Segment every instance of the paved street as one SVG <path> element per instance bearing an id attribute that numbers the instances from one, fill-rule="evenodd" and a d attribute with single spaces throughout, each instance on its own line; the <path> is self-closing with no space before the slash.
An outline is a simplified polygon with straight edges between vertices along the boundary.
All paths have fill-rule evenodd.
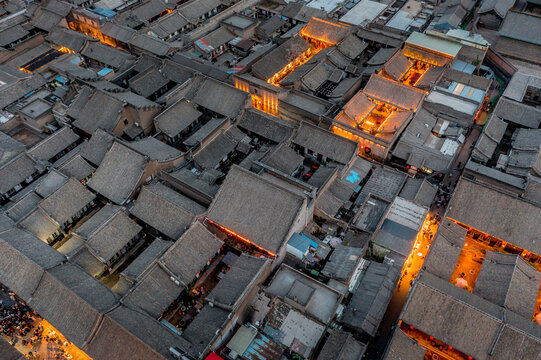
<path id="1" fill-rule="evenodd" d="M 12 344 L 17 350 L 31 359 L 50 360 L 92 360 L 86 354 L 70 343 L 60 334 L 46 321 L 37 316 L 32 315 L 30 321 L 35 327 L 24 336 L 17 335 L 20 326 L 14 327 L 14 335 L 10 336 L 4 336 L 4 339 Z M 17 305 L 24 307 L 25 305 L 0 288 L 0 305 L 7 308 Z M 42 328 L 41 334 L 37 333 L 38 325 Z"/>
<path id="2" fill-rule="evenodd" d="M 388 340 L 392 334 L 395 324 L 406 301 L 412 282 L 421 268 L 437 229 L 437 224 L 425 225 L 416 238 L 414 249 L 408 258 L 402 270 L 402 275 L 389 304 L 385 315 L 373 343 L 373 347 L 367 357 L 369 359 L 379 359 L 383 354 Z M 450 169 L 453 169 L 446 174 L 440 184 L 441 188 L 444 184 L 448 188 L 451 195 L 459 178 L 470 155 L 473 146 L 477 140 L 480 134 L 480 129 L 473 127 L 452 163 Z M 438 216 L 442 219 L 448 206 L 437 206 L 433 204 L 428 214 L 428 218 Z M 417 253 L 422 253 L 422 256 L 418 256 Z"/>

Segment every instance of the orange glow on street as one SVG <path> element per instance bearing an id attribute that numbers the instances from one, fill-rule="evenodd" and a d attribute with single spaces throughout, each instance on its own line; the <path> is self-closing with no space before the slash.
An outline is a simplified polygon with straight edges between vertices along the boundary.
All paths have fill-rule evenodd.
<path id="1" fill-rule="evenodd" d="M 60 340 L 63 344 L 62 348 L 64 351 L 64 357 L 74 360 L 92 360 L 92 358 L 73 344 L 67 341 L 67 339 L 47 321 L 43 319 L 40 324 L 43 326 L 43 340 L 47 336 Z M 45 339 L 42 343 L 46 344 Z"/>
<path id="2" fill-rule="evenodd" d="M 310 47 L 300 55 L 266 81 L 269 83 L 276 86 L 280 86 L 279 82 L 285 78 L 290 74 L 296 69 L 308 61 L 316 54 L 321 50 L 314 47 Z"/>
<path id="3" fill-rule="evenodd" d="M 275 257 L 275 254 L 259 246 L 248 239 L 238 234 L 232 230 L 214 222 L 207 218 L 206 220 L 210 223 L 218 228 L 227 234 L 231 235 L 241 241 L 246 243 L 256 248 L 263 253 L 266 254 L 271 257 Z"/>
<path id="4" fill-rule="evenodd" d="M 541 256 L 507 242 L 466 225 L 451 218 L 448 218 L 460 226 L 468 230 L 465 244 L 460 254 L 455 270 L 452 275 L 451 283 L 456 283 L 456 278 L 461 277 L 468 281 L 465 290 L 472 292 L 484 259 L 484 254 L 488 251 L 492 251 L 510 254 L 519 254 L 521 258 L 527 262 L 536 269 L 541 272 Z M 541 287 L 537 298 L 537 302 L 531 320 L 537 322 L 537 316 L 541 316 Z"/>
<path id="5" fill-rule="evenodd" d="M 426 216 L 422 227 L 416 237 L 413 248 L 405 262 L 403 267 L 401 276 L 397 288 L 403 287 L 403 291 L 408 291 L 411 286 L 411 282 L 415 279 L 425 260 L 427 254 L 431 245 L 439 224 L 431 219 L 430 211 Z"/>
<path id="6" fill-rule="evenodd" d="M 400 329 L 407 335 L 418 343 L 428 351 L 425 354 L 425 359 L 434 359 L 457 360 L 474 360 L 474 358 L 463 353 L 427 334 L 402 322 L 400 324 Z"/>

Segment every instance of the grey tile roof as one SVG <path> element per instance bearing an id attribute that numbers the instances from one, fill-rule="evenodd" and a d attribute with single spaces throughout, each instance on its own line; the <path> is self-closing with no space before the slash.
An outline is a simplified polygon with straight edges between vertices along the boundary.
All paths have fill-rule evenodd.
<path id="1" fill-rule="evenodd" d="M 422 346 L 415 340 L 411 338 L 407 335 L 399 328 L 397 328 L 389 344 L 384 360 L 422 360 L 425 358 L 425 354 L 427 350 Z"/>
<path id="2" fill-rule="evenodd" d="M 91 202 L 95 199 L 95 195 L 84 187 L 80 182 L 73 178 L 71 178 L 57 190 L 49 196 L 40 202 L 39 207 L 45 211 L 50 216 L 61 225 L 67 221 Z"/>
<path id="3" fill-rule="evenodd" d="M 319 354 L 316 359 L 319 360 L 360 360 L 363 355 L 367 345 L 362 343 L 353 338 L 352 334 L 338 330 L 331 330 L 331 332 Z"/>
<path id="4" fill-rule="evenodd" d="M 208 218 L 213 221 L 237 233 L 271 252 L 276 253 L 286 239 L 303 205 L 303 198 L 277 186 L 255 174 L 237 167 L 233 167 L 228 174 L 214 201 L 209 209 Z"/>
<path id="5" fill-rule="evenodd" d="M 263 22 L 258 26 L 256 31 L 261 32 L 264 36 L 268 36 L 272 34 L 274 32 L 278 30 L 286 24 L 286 21 L 279 16 L 274 16 L 269 19 L 268 19 Z"/>
<path id="6" fill-rule="evenodd" d="M 228 28 L 221 26 L 219 28 L 209 33 L 200 39 L 199 40 L 207 44 L 209 46 L 199 47 L 197 42 L 194 43 L 198 48 L 204 52 L 210 53 L 213 49 L 217 49 L 232 40 L 236 37 Z"/>
<path id="7" fill-rule="evenodd" d="M 189 22 L 194 24 L 198 22 L 200 17 L 211 11 L 221 5 L 221 1 L 217 0 L 195 0 L 197 1 L 188 2 L 183 4 L 179 6 L 178 10 Z"/>
<path id="8" fill-rule="evenodd" d="M 394 199 L 401 189 L 406 179 L 406 175 L 403 173 L 388 167 L 377 167 L 374 171 L 361 191 L 356 201 L 357 204 L 361 204 L 368 196 L 370 194 L 380 197 L 388 201 L 393 201 Z"/>
<path id="9" fill-rule="evenodd" d="M 472 157 L 478 160 L 485 162 L 491 159 L 498 144 L 500 143 L 507 128 L 507 123 L 503 121 L 495 115 L 492 115 L 487 122 L 479 139 L 476 144 L 474 149 L 472 153 Z"/>
<path id="10" fill-rule="evenodd" d="M 155 260 L 162 255 L 164 251 L 168 249 L 173 243 L 173 242 L 157 238 L 140 254 L 136 258 L 121 274 L 125 277 L 133 281 L 138 280 L 140 276 L 144 273 Z"/>
<path id="11" fill-rule="evenodd" d="M 513 150 L 524 151 L 530 151 L 537 152 L 541 147 L 541 129 L 527 129 L 519 128 L 516 132 L 516 136 L 513 142 Z"/>
<path id="12" fill-rule="evenodd" d="M 65 336 L 78 347 L 82 347 L 88 340 L 102 313 L 109 311 L 118 303 L 115 295 L 104 285 L 76 265 L 67 263 L 49 270 L 43 276 L 29 303 L 32 308 L 37 311 Z"/>
<path id="13" fill-rule="evenodd" d="M 199 174 L 199 175 L 185 168 L 182 169 L 178 170 L 171 173 L 169 175 L 184 186 L 194 189 L 198 192 L 202 193 L 211 199 L 215 196 L 219 189 L 219 185 L 214 183 L 214 177 L 206 176 L 206 172 Z"/>
<path id="14" fill-rule="evenodd" d="M 73 177 L 80 181 L 87 177 L 97 169 L 92 166 L 79 154 L 77 154 L 58 168 L 60 171 L 70 177 Z"/>
<path id="15" fill-rule="evenodd" d="M 32 233 L 42 241 L 46 243 L 52 234 L 59 231 L 60 227 L 58 223 L 53 220 L 49 215 L 44 212 L 41 208 L 37 207 L 29 214 L 23 218 L 19 221 L 18 225 Z"/>
<path id="16" fill-rule="evenodd" d="M 70 246 L 77 241 L 77 244 L 73 244 L 73 248 L 67 249 L 62 247 L 62 251 L 67 251 L 67 255 L 70 259 L 72 263 L 77 265 L 84 269 L 86 272 L 95 277 L 101 276 L 107 268 L 107 265 L 92 254 L 88 247 L 83 246 L 82 241 L 79 244 L 79 240 L 71 240 L 70 243 L 66 243 L 63 245 L 69 244 Z M 71 238 L 75 239 L 75 237 Z"/>
<path id="17" fill-rule="evenodd" d="M 174 160 L 180 158 L 183 154 L 182 152 L 171 146 L 153 137 L 148 137 L 138 140 L 128 143 L 129 146 L 139 152 L 147 156 L 149 159 L 158 161 L 159 162 L 165 162 Z"/>
<path id="18" fill-rule="evenodd" d="M 541 208 L 525 201 L 497 191 L 477 183 L 461 178 L 456 188 L 448 210 L 447 216 L 453 219 L 503 240 L 512 242 L 514 245 L 538 254 L 541 250 L 539 242 L 531 242 L 538 237 L 537 225 L 541 220 Z M 487 213 L 486 208 L 490 207 L 491 211 Z"/>
<path id="19" fill-rule="evenodd" d="M 86 240 L 87 239 L 100 229 L 100 227 L 118 211 L 121 207 L 108 203 L 89 218 L 75 230 L 74 234 L 75 234 Z"/>
<path id="20" fill-rule="evenodd" d="M 61 27 L 56 27 L 51 30 L 46 38 L 48 41 L 53 43 L 59 46 L 62 46 L 76 52 L 80 52 L 83 48 L 87 41 L 96 41 L 96 40 L 79 32 L 68 29 Z"/>
<path id="21" fill-rule="evenodd" d="M 383 69 L 390 77 L 397 81 L 400 81 L 407 71 L 413 66 L 413 62 L 409 58 L 404 55 L 403 50 L 399 50 L 384 64 Z"/>
<path id="22" fill-rule="evenodd" d="M 125 91 L 121 92 L 109 92 L 108 94 L 113 97 L 119 101 L 123 102 L 137 109 L 145 109 L 143 110 L 151 109 L 160 108 L 160 105 L 141 96 L 130 91 Z"/>
<path id="23" fill-rule="evenodd" d="M 3 132 L 0 131 L 0 166 L 8 161 L 18 154 L 25 150 L 25 145 L 14 139 Z"/>
<path id="24" fill-rule="evenodd" d="M 129 44 L 142 50 L 158 56 L 164 56 L 172 49 L 171 45 L 163 41 L 144 34 L 136 34 L 130 39 Z"/>
<path id="25" fill-rule="evenodd" d="M 190 349 L 190 344 L 160 322 L 141 312 L 124 306 L 120 306 L 106 315 L 103 322 L 96 335 L 89 344 L 89 350 L 85 351 L 94 359 L 139 360 L 158 360 L 171 359 L 170 347 L 177 347 L 184 350 Z M 130 352 L 125 350 L 130 348 Z"/>
<path id="26" fill-rule="evenodd" d="M 438 147 L 438 145 L 432 145 L 433 142 L 443 142 L 443 138 L 438 138 L 433 135 L 432 131 L 438 120 L 438 118 L 428 111 L 421 107 L 417 112 L 400 137 L 392 153 L 397 157 L 406 160 L 408 164 L 419 167 L 424 166 L 439 172 L 445 170 L 450 166 L 453 156 L 443 154 Z"/>
<path id="27" fill-rule="evenodd" d="M 0 31 L 0 46 L 6 46 L 19 40 L 30 34 L 22 25 L 17 24 L 8 28 L 6 28 Z"/>
<path id="28" fill-rule="evenodd" d="M 193 102 L 219 114 L 230 118 L 235 119 L 246 105 L 249 97 L 249 94 L 230 85 L 207 77 L 205 77 L 203 82 L 199 87 L 196 94 L 192 99 Z"/>
<path id="29" fill-rule="evenodd" d="M 382 48 L 377 51 L 367 62 L 367 64 L 372 65 L 382 65 L 386 63 L 397 51 L 397 49 L 393 47 L 389 47 L 391 48 Z M 372 39 L 368 39 L 366 40 L 370 40 Z"/>
<path id="30" fill-rule="evenodd" d="M 117 204 L 122 204 L 130 198 L 142 178 L 144 169 L 148 161 L 145 156 L 131 149 L 127 146 L 117 141 L 115 141 L 105 156 L 103 160 L 93 176 L 88 183 L 88 186 L 99 193 Z"/>
<path id="31" fill-rule="evenodd" d="M 203 114 L 198 110 L 196 109 L 194 105 L 184 99 L 181 99 L 167 108 L 157 116 L 154 119 L 155 127 L 170 137 L 174 137 L 184 130 L 197 120 Z"/>
<path id="32" fill-rule="evenodd" d="M 512 8 L 515 3 L 515 0 L 489 0 L 483 2 L 480 7 L 478 11 L 479 14 L 483 14 L 492 11 L 501 18 L 505 18 L 508 11 Z"/>
<path id="33" fill-rule="evenodd" d="M 53 158 L 53 157 L 73 144 L 79 139 L 79 136 L 74 133 L 69 127 L 65 126 L 59 130 L 49 136 L 38 143 L 28 150 L 28 154 L 32 156 L 35 160 L 47 161 Z"/>
<path id="34" fill-rule="evenodd" d="M 19 228 L 14 227 L 6 231 L 0 233 L 0 264 L 0 281 L 24 300 L 28 301 L 31 297 L 39 283 L 44 271 L 58 265 L 65 260 L 65 257 L 29 232 Z"/>
<path id="35" fill-rule="evenodd" d="M 129 53 L 125 52 L 103 44 L 99 42 L 88 42 L 87 44 L 81 52 L 82 55 L 86 57 L 99 62 L 116 69 L 119 69 L 136 59 L 135 57 Z"/>
<path id="36" fill-rule="evenodd" d="M 129 41 L 136 32 L 136 31 L 125 26 L 111 22 L 106 22 L 100 27 L 100 32 L 116 40 L 126 43 L 130 42 Z"/>
<path id="37" fill-rule="evenodd" d="M 404 109 L 413 110 L 417 109 L 424 97 L 424 92 L 419 90 L 385 78 L 382 76 L 374 73 L 370 78 L 367 84 L 363 90 L 365 94 L 375 99 Z"/>
<path id="38" fill-rule="evenodd" d="M 134 206 L 130 211 L 133 215 L 174 240 L 178 239 L 181 234 L 189 227 L 196 215 L 204 212 L 205 208 L 186 197 L 160 183 L 154 183 L 147 186 L 143 186 Z"/>
<path id="39" fill-rule="evenodd" d="M 343 114 L 347 116 L 347 121 L 341 116 L 337 116 L 337 120 L 347 125 L 354 126 L 360 121 L 367 117 L 375 108 L 376 104 L 371 101 L 364 93 L 359 92 L 351 98 L 343 107 Z"/>
<path id="40" fill-rule="evenodd" d="M 346 37 L 336 46 L 339 51 L 344 55 L 350 59 L 355 59 L 368 47 L 368 43 L 366 43 L 354 34 L 351 34 Z"/>
<path id="41" fill-rule="evenodd" d="M 10 206 L 6 208 L 6 213 L 13 221 L 17 222 L 27 215 L 33 210 L 34 210 L 37 205 L 41 199 L 35 192 L 31 191 L 16 202 Z"/>
<path id="42" fill-rule="evenodd" d="M 95 91 L 90 97 L 81 99 L 81 102 L 86 100 L 85 104 L 80 107 L 80 102 L 78 101 L 71 105 L 77 107 L 68 111 L 68 115 L 72 116 L 75 120 L 73 123 L 74 126 L 92 135 L 99 127 L 108 131 L 112 131 L 120 119 L 120 112 L 125 108 L 125 103 L 109 94 L 101 91 Z M 101 117 L 96 117 L 95 112 L 97 108 L 102 109 Z"/>
<path id="43" fill-rule="evenodd" d="M 216 332 L 221 329 L 228 319 L 229 312 L 220 308 L 207 305 L 201 311 L 195 318 L 185 331 L 184 331 L 182 336 L 193 344 L 193 348 L 190 352 L 192 356 L 198 357 L 202 356 L 205 350 L 216 336 Z"/>
<path id="44" fill-rule="evenodd" d="M 528 87 L 531 86 L 535 88 L 541 88 L 541 78 L 533 74 L 527 74 L 517 71 L 512 77 L 504 91 L 503 96 L 510 99 L 515 101 L 522 102 Z"/>
<path id="45" fill-rule="evenodd" d="M 223 243 L 202 224 L 199 222 L 195 222 L 180 238 L 173 246 L 172 245 L 158 261 L 163 266 L 180 281 L 184 286 L 188 286 L 195 278 L 198 273 L 207 263 L 222 247 Z"/>
<path id="46" fill-rule="evenodd" d="M 6 340 L 4 338 L 0 338 L 0 352 L 3 356 L 5 360 L 24 360 L 26 357 L 21 353 Z"/>
<path id="47" fill-rule="evenodd" d="M 285 144 L 281 144 L 275 150 L 270 150 L 261 161 L 265 164 L 288 175 L 292 175 L 303 163 L 304 157 L 300 155 L 294 150 Z"/>
<path id="48" fill-rule="evenodd" d="M 443 220 L 436 236 L 431 246 L 431 249 L 424 264 L 427 271 L 447 281 L 455 280 L 457 279 L 451 279 L 452 274 L 456 266 L 460 254 L 464 245 L 467 232 L 467 230 L 451 221 L 447 219 Z"/>
<path id="49" fill-rule="evenodd" d="M 3 108 L 10 104 L 11 104 L 30 92 L 39 88 L 48 82 L 41 74 L 35 74 L 31 76 L 24 79 L 21 79 L 12 85 L 5 88 L 0 94 L 0 108 Z"/>
<path id="50" fill-rule="evenodd" d="M 450 81 L 455 81 L 468 86 L 483 90 L 487 90 L 492 82 L 493 81 L 484 77 L 471 74 L 450 68 L 444 68 L 443 72 L 442 79 L 446 79 Z"/>
<path id="51" fill-rule="evenodd" d="M 541 352 L 541 330 L 537 324 L 510 311 L 506 310 L 479 297 L 455 286 L 448 281 L 437 278 L 428 273 L 423 273 L 417 280 L 402 312 L 401 320 L 421 331 L 466 354 L 475 358 L 484 360 L 491 359 L 528 358 Z"/>
<path id="52" fill-rule="evenodd" d="M 161 17 L 150 26 L 150 30 L 160 38 L 163 39 L 174 34 L 176 32 L 180 30 L 188 24 L 188 22 L 179 11 L 173 11 L 172 13 Z"/>
<path id="53" fill-rule="evenodd" d="M 524 104 L 502 97 L 501 97 L 494 110 L 494 114 L 500 118 L 529 128 L 538 128 L 541 123 L 541 109 Z"/>
<path id="54" fill-rule="evenodd" d="M 44 8 L 60 15 L 65 16 L 69 14 L 73 7 L 72 5 L 68 3 L 63 1 L 53 0 L 49 0 L 46 5 L 43 6 Z"/>
<path id="55" fill-rule="evenodd" d="M 104 263 L 107 263 L 128 244 L 131 240 L 137 236 L 142 229 L 137 223 L 128 217 L 122 209 L 118 208 L 102 222 L 103 216 L 99 213 L 104 210 L 102 208 L 96 215 L 101 220 L 98 228 L 86 237 L 86 246 L 91 252 L 95 256 Z M 108 203 L 105 207 L 109 206 L 114 207 Z M 109 212 L 109 210 L 104 211 Z"/>
<path id="56" fill-rule="evenodd" d="M 6 212 L 0 212 L 0 233 L 4 231 L 9 229 L 15 225 L 15 222 L 4 213 Z"/>
<path id="57" fill-rule="evenodd" d="M 324 275 L 334 279 L 346 282 L 349 282 L 361 260 L 364 250 L 363 248 L 359 248 L 342 245 L 338 245 L 334 250 L 324 267 L 322 271 Z"/>
<path id="58" fill-rule="evenodd" d="M 531 317 L 535 310 L 537 297 L 541 275 L 538 271 L 518 255 L 514 255 L 487 251 L 480 271 L 475 284 L 474 293 L 492 302 L 527 318 Z"/>
<path id="59" fill-rule="evenodd" d="M 114 140 L 114 136 L 98 127 L 92 135 L 91 139 L 85 144 L 81 150 L 81 156 L 88 161 L 96 166 L 99 166 L 108 151 Z"/>
<path id="60" fill-rule="evenodd" d="M 193 158 L 195 162 L 200 168 L 209 170 L 217 167 L 222 160 L 222 159 L 235 150 L 241 139 L 234 138 L 230 128 L 229 130 L 222 132 L 218 135 L 209 143 L 194 153 Z"/>
<path id="61" fill-rule="evenodd" d="M 193 77 L 195 73 L 195 71 L 189 68 L 179 64 L 167 59 L 164 63 L 161 69 L 164 76 L 170 80 L 175 82 L 178 84 L 183 84 L 189 79 Z"/>
<path id="62" fill-rule="evenodd" d="M 0 193 L 6 193 L 6 192 L 22 182 L 37 171 L 36 167 L 37 165 L 33 159 L 29 157 L 26 153 L 22 153 L 12 159 L 8 162 L 0 166 Z"/>
<path id="63" fill-rule="evenodd" d="M 310 46 L 301 36 L 294 36 L 262 58 L 252 66 L 252 71 L 259 77 L 265 80 L 269 79 L 275 74 L 282 69 L 289 63 L 308 49 Z"/>
<path id="64" fill-rule="evenodd" d="M 367 266 L 362 275 L 358 287 L 346 309 L 341 322 L 346 326 L 361 331 L 365 332 L 371 336 L 375 335 L 389 303 L 400 274 L 400 268 L 396 266 L 368 261 Z"/>
<path id="65" fill-rule="evenodd" d="M 235 262 L 206 298 L 209 301 L 225 307 L 226 309 L 233 310 L 233 307 L 241 301 L 245 300 L 247 296 L 242 296 L 247 291 L 251 290 L 252 282 L 258 280 L 258 275 L 261 277 L 260 271 L 268 260 L 266 259 L 257 258 L 242 254 Z"/>
<path id="66" fill-rule="evenodd" d="M 67 181 L 68 177 L 58 171 L 52 168 L 48 173 L 40 178 L 37 182 L 39 182 L 37 186 L 34 191 L 43 198 L 46 198 L 63 185 Z"/>
<path id="67" fill-rule="evenodd" d="M 336 44 L 345 38 L 351 31 L 351 27 L 343 25 L 329 21 L 323 20 L 316 17 L 312 17 L 306 26 L 303 30 L 303 33 L 307 34 L 315 38 L 321 38 L 325 39 L 329 42 Z"/>
<path id="68" fill-rule="evenodd" d="M 337 162 L 343 164 L 349 164 L 353 158 L 357 156 L 359 144 L 356 142 L 342 137 L 319 127 L 303 121 L 293 137 L 292 142 L 305 148 L 305 149 L 313 151 Z"/>
<path id="69" fill-rule="evenodd" d="M 129 307 L 136 309 L 141 309 L 154 318 L 158 318 L 165 311 L 172 301 L 176 299 L 185 288 L 184 286 L 176 282 L 167 270 L 163 269 L 160 265 L 154 264 L 142 278 L 132 291 L 126 295 L 122 302 Z"/>
<path id="70" fill-rule="evenodd" d="M 81 112 L 84 108 L 88 101 L 90 96 L 93 94 L 93 89 L 87 85 L 83 85 L 79 90 L 77 94 L 75 95 L 73 100 L 66 105 L 70 105 L 69 106 L 66 112 L 67 115 L 75 119 Z"/>
<path id="71" fill-rule="evenodd" d="M 169 83 L 169 80 L 161 74 L 161 72 L 156 68 L 151 68 L 144 72 L 140 73 L 133 77 L 129 79 L 129 85 L 132 90 L 136 93 L 144 97 L 148 97 L 164 87 Z"/>
<path id="72" fill-rule="evenodd" d="M 148 0 L 137 6 L 132 9 L 134 14 L 141 22 L 145 22 L 157 16 L 161 13 L 166 11 L 169 8 L 166 3 L 160 0 Z"/>
<path id="73" fill-rule="evenodd" d="M 437 187 L 433 185 L 425 179 L 419 178 L 407 178 L 403 188 L 402 189 L 399 194 L 399 196 L 407 200 L 410 200 L 419 205 L 424 206 L 429 208 L 433 201 L 437 192 Z"/>
<path id="74" fill-rule="evenodd" d="M 49 32 L 56 26 L 61 22 L 64 16 L 60 15 L 41 7 L 36 12 L 33 16 L 30 22 L 33 26 L 39 29 Z"/>

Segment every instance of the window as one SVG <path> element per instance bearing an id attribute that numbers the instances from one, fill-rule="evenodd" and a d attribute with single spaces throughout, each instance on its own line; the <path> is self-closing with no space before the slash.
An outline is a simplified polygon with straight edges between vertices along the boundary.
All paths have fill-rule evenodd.
<path id="1" fill-rule="evenodd" d="M 128 120 L 126 119 L 123 120 L 123 121 L 126 126 L 128 124 Z"/>

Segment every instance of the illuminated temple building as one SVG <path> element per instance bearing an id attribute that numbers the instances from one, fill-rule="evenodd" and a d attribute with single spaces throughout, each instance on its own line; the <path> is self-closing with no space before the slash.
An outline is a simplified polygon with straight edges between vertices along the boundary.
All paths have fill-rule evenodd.
<path id="1" fill-rule="evenodd" d="M 412 118 L 413 114 L 419 106 L 425 95 L 423 91 L 407 86 L 395 81 L 387 79 L 381 75 L 373 74 L 362 92 L 357 93 L 344 107 L 342 111 L 337 115 L 333 123 L 333 132 L 361 143 L 361 150 L 368 155 L 381 159 L 386 159 L 392 146 Z"/>
<path id="2" fill-rule="evenodd" d="M 295 35 L 271 51 L 252 65 L 250 73 L 235 75 L 235 83 L 236 87 L 251 93 L 253 106 L 259 110 L 272 114 L 288 118 L 297 122 L 301 121 L 291 117 L 291 113 L 287 108 L 291 106 L 297 108 L 293 112 L 303 112 L 303 107 L 313 108 L 316 114 L 322 116 L 328 114 L 333 102 L 338 102 L 347 97 L 360 86 L 360 77 L 346 71 L 347 66 L 364 51 L 367 46 L 362 40 L 353 34 L 354 28 L 329 21 L 316 18 L 311 18 L 309 22 Z M 295 89 L 305 90 L 308 94 L 300 95 Z M 326 107 L 324 111 L 317 111 L 322 105 Z M 309 110 L 305 116 L 313 116 Z M 315 122 L 320 121 L 316 115 Z"/>

